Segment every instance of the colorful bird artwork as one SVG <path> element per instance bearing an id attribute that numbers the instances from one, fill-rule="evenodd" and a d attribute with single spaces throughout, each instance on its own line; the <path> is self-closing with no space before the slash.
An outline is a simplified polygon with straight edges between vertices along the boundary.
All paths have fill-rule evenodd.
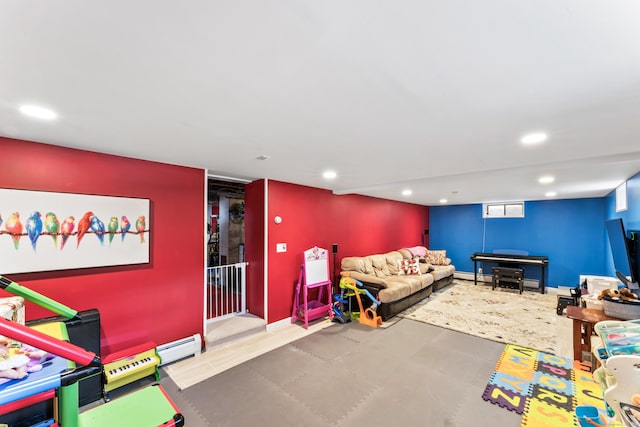
<path id="1" fill-rule="evenodd" d="M 38 238 L 39 238 L 43 228 L 43 224 L 41 218 L 41 213 L 35 210 L 27 220 L 26 227 L 27 234 L 31 242 L 32 247 L 35 252 L 36 249 L 36 245 Z"/>
<path id="2" fill-rule="evenodd" d="M 149 232 L 146 211 L 141 215 L 129 215 L 136 219 L 135 224 L 131 223 L 126 215 L 116 215 L 108 216 L 109 220 L 104 222 L 91 210 L 86 210 L 78 221 L 78 216 L 69 215 L 59 216 L 53 210 L 38 210 L 34 209 L 25 221 L 21 221 L 21 211 L 11 211 L 5 212 L 5 218 L 0 214 L 0 243 L 10 238 L 16 251 L 19 251 L 20 239 L 24 236 L 28 237 L 33 251 L 37 253 L 37 245 L 42 235 L 50 236 L 55 249 L 59 248 L 62 251 L 72 236 L 76 236 L 76 248 L 77 250 L 87 234 L 95 234 L 101 246 L 105 246 L 108 235 L 108 247 L 111 247 L 115 237 L 119 234 L 123 243 L 127 234 L 138 234 L 142 245 L 147 242 Z"/>
<path id="3" fill-rule="evenodd" d="M 116 216 L 112 216 L 108 224 L 107 229 L 109 234 L 108 236 L 110 246 L 111 244 L 113 239 L 118 229 L 118 217 Z"/>
<path id="4" fill-rule="evenodd" d="M 102 246 L 103 244 L 104 246 L 104 240 L 105 228 L 104 224 L 96 215 L 92 215 L 91 217 L 90 230 L 94 232 L 98 238 Z"/>
<path id="5" fill-rule="evenodd" d="M 45 215 L 44 227 L 47 233 L 52 237 L 53 241 L 55 247 L 57 247 L 58 234 L 60 230 L 60 224 L 58 219 L 55 213 L 51 212 L 47 212 Z"/>
<path id="6" fill-rule="evenodd" d="M 9 232 L 13 241 L 15 249 L 18 250 L 19 246 L 20 239 L 22 235 L 23 230 L 23 226 L 20 220 L 20 216 L 19 212 L 13 212 L 9 217 L 5 225 L 5 229 Z"/>
<path id="7" fill-rule="evenodd" d="M 68 239 L 72 234 L 74 230 L 75 226 L 75 216 L 68 216 L 63 222 L 61 226 L 61 235 L 62 239 L 60 249 L 61 250 L 63 249 Z"/>
<path id="8" fill-rule="evenodd" d="M 121 219 L 120 225 L 121 233 L 121 239 L 123 242 L 125 238 L 127 233 L 131 227 L 131 226 L 130 222 L 126 216 L 122 216 Z"/>
<path id="9" fill-rule="evenodd" d="M 78 248 L 86 232 L 90 229 L 91 225 L 91 217 L 95 215 L 90 211 L 85 213 L 78 223 L 77 228 L 77 248 Z"/>
<path id="10" fill-rule="evenodd" d="M 145 243 L 144 234 L 146 227 L 146 223 L 145 216 L 139 216 L 136 221 L 136 229 L 139 234 L 140 238 L 140 243 Z"/>

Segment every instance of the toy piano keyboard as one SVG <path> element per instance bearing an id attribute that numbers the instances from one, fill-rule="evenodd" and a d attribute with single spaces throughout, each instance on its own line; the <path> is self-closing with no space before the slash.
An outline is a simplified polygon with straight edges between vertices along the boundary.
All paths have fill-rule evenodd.
<path id="1" fill-rule="evenodd" d="M 640 319 L 636 320 L 622 321 L 606 321 L 598 322 L 594 328 L 596 333 L 601 339 L 604 346 L 604 352 L 600 353 L 601 359 L 605 359 L 612 356 L 621 355 L 640 355 Z"/>

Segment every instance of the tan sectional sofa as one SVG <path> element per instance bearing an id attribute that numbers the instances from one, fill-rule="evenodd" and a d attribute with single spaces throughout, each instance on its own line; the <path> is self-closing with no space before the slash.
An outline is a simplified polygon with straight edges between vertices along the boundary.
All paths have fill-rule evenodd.
<path id="1" fill-rule="evenodd" d="M 376 313 L 382 317 L 383 321 L 388 319 L 421 300 L 429 296 L 432 292 L 452 283 L 455 271 L 450 259 L 446 258 L 446 251 L 429 251 L 423 248 L 427 252 L 424 258 L 415 256 L 410 249 L 401 249 L 383 254 L 377 254 L 360 257 L 346 257 L 342 259 L 341 264 L 342 273 L 347 273 L 355 279 L 361 282 L 365 288 L 379 299 L 381 303 Z"/>

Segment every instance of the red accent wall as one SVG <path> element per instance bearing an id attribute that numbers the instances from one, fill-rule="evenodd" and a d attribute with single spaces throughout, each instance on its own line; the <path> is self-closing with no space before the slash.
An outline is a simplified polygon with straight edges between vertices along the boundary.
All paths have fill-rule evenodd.
<path id="1" fill-rule="evenodd" d="M 268 299 L 268 322 L 272 323 L 290 317 L 293 304 L 293 296 L 302 260 L 303 251 L 314 246 L 325 248 L 331 253 L 333 244 L 338 243 L 338 253 L 336 258 L 337 272 L 342 258 L 348 256 L 360 256 L 391 251 L 400 248 L 421 245 L 425 229 L 429 224 L 429 208 L 425 206 L 355 195 L 334 195 L 332 191 L 268 180 L 268 280 L 269 284 Z M 287 253 L 276 253 L 276 243 L 287 243 Z M 333 255 L 330 254 L 330 270 L 332 277 L 334 272 Z M 276 215 L 282 218 L 282 224 L 275 224 L 273 219 Z"/>
<path id="2" fill-rule="evenodd" d="M 246 185 L 245 188 L 245 258 L 248 263 L 247 270 L 247 310 L 251 313 L 259 317 L 264 318 L 264 236 L 265 231 L 264 222 L 264 207 L 265 201 L 264 180 L 258 180 Z"/>
<path id="3" fill-rule="evenodd" d="M 6 188 L 143 198 L 150 199 L 150 263 L 148 264 L 10 275 L 10 279 L 79 311 L 94 308 L 100 311 L 102 327 L 102 353 L 107 354 L 147 340 L 161 344 L 197 333 L 203 334 L 204 270 L 204 196 L 205 174 L 204 170 L 139 160 L 0 137 L 0 154 L 2 161 L 0 187 Z M 52 315 L 53 313 L 27 302 L 25 312 L 28 320 Z M 5 209 L 0 200 L 0 212 L 6 218 Z M 0 291 L 0 297 L 7 296 L 4 291 Z"/>

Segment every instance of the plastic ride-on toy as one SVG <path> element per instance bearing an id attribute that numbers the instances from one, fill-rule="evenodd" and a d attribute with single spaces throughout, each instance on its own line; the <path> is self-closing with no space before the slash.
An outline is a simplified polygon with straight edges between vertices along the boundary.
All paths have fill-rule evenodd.
<path id="1" fill-rule="evenodd" d="M 380 303 L 378 299 L 371 294 L 367 289 L 363 288 L 363 283 L 351 277 L 347 274 L 343 273 L 342 277 L 339 283 L 341 293 L 334 296 L 334 312 L 340 323 L 347 323 L 343 321 L 346 316 L 343 310 L 349 298 L 355 296 L 359 307 L 360 312 L 351 312 L 350 317 L 359 321 L 359 323 L 375 328 L 383 323 L 381 317 L 377 315 L 376 311 Z M 372 301 L 371 305 L 365 309 L 363 306 L 361 295 L 364 295 Z"/>

